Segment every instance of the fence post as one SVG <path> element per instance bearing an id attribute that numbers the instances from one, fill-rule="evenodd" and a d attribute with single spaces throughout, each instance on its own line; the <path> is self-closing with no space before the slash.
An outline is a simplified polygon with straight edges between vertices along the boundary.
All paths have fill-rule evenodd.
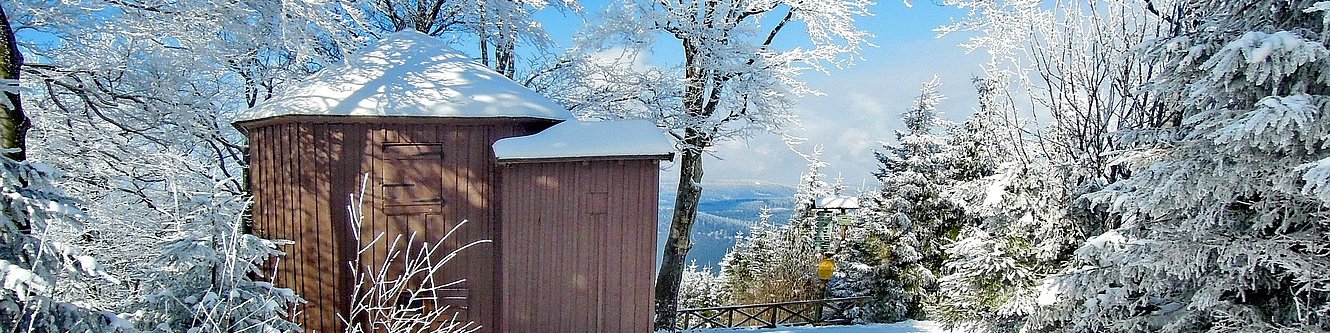
<path id="1" fill-rule="evenodd" d="M 818 305 L 813 309 L 818 313 L 813 313 L 813 325 L 816 326 L 826 321 L 822 317 L 822 306 L 826 306 L 827 302 L 826 298 L 822 298 L 822 300 L 818 300 Z"/>

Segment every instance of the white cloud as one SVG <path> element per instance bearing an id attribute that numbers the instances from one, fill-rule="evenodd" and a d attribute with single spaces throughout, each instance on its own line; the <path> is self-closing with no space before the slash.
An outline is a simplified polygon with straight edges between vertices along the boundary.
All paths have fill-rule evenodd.
<path id="1" fill-rule="evenodd" d="M 980 74 L 983 55 L 968 55 L 952 40 L 930 39 L 882 46 L 864 51 L 864 62 L 841 71 L 833 71 L 830 76 L 813 73 L 806 78 L 810 86 L 824 95 L 805 97 L 796 112 L 801 118 L 803 129 L 790 134 L 807 139 L 797 150 L 808 152 L 816 145 L 824 146 L 823 159 L 830 164 L 824 171 L 831 176 L 841 175 L 850 187 L 875 186 L 872 174 L 878 167 L 873 152 L 880 148 L 877 142 L 895 141 L 893 130 L 900 128 L 899 114 L 907 109 L 918 93 L 921 84 L 936 74 L 942 78 L 942 92 L 949 98 L 940 105 L 945 119 L 959 121 L 970 115 L 977 104 L 971 78 Z M 806 162 L 796 153 L 786 148 L 778 136 L 770 135 L 757 135 L 746 141 L 730 141 L 717 146 L 717 154 L 724 160 L 708 159 L 705 163 L 706 180 L 749 179 L 794 185 L 806 167 Z"/>

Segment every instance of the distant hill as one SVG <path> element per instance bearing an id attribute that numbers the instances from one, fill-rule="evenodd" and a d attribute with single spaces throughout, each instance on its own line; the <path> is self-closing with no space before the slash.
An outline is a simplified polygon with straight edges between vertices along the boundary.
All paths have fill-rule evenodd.
<path id="1" fill-rule="evenodd" d="M 699 207 L 698 220 L 693 228 L 693 247 L 688 256 L 688 261 L 696 260 L 700 266 L 710 265 L 714 270 L 718 269 L 717 264 L 723 256 L 735 243 L 735 234 L 746 234 L 751 224 L 758 221 L 760 212 L 764 207 L 769 209 L 772 214 L 771 221 L 782 224 L 788 221 L 792 213 L 794 188 L 789 186 L 760 181 L 724 180 L 722 181 L 705 181 Z M 658 247 L 657 262 L 660 258 L 660 252 L 668 235 L 677 183 L 667 182 L 662 184 L 659 201 Z"/>

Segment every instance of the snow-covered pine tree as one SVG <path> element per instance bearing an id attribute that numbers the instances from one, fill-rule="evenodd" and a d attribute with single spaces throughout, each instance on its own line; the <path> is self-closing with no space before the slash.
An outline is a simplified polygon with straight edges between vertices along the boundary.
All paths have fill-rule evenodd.
<path id="1" fill-rule="evenodd" d="M 853 275 L 869 279 L 870 292 L 876 299 L 864 308 L 853 311 L 858 321 L 887 322 L 923 317 L 928 295 L 936 284 L 936 278 L 941 272 L 944 255 L 942 247 L 960 229 L 959 209 L 943 195 L 946 184 L 952 183 L 954 159 L 944 136 L 935 133 L 945 124 L 938 116 L 937 106 L 944 98 L 937 90 L 940 84 L 937 77 L 925 83 L 910 109 L 901 115 L 906 131 L 896 133 L 897 145 L 887 145 L 876 154 L 882 165 L 876 175 L 882 182 L 880 190 L 863 198 L 859 226 L 851 229 L 844 250 L 839 259 L 848 264 L 846 280 L 838 283 L 836 296 L 854 296 L 866 294 L 858 287 L 864 283 L 850 279 Z M 871 273 L 853 271 L 859 264 L 872 268 Z"/>
<path id="2" fill-rule="evenodd" d="M 994 210 L 996 202 L 987 202 L 987 208 L 977 203 L 985 199 L 986 190 L 992 188 L 996 200 L 1005 194 L 1008 178 L 993 176 L 998 161 L 1007 157 L 1007 151 L 1001 151 L 1001 128 L 996 122 L 998 99 L 997 82 L 990 78 L 974 78 L 979 99 L 979 108 L 960 125 L 951 128 L 950 143 L 956 154 L 954 161 L 958 182 L 947 189 L 948 196 L 960 203 L 964 210 L 966 225 L 960 232 L 955 243 L 945 246 L 944 275 L 939 280 L 937 300 L 929 309 L 931 316 L 949 326 L 984 332 L 1009 331 L 1011 326 L 1018 326 L 1025 312 L 1021 311 L 1015 315 L 998 311 L 1012 303 L 1014 291 L 1031 290 L 1036 277 L 1029 273 L 1031 259 L 1029 241 L 1020 242 L 1009 236 L 1011 220 L 985 214 Z M 1020 142 L 1004 142 L 1009 145 Z"/>
<path id="3" fill-rule="evenodd" d="M 827 177 L 821 170 L 828 165 L 821 158 L 823 148 L 819 146 L 813 148 L 812 153 L 805 154 L 799 153 L 807 161 L 808 169 L 801 174 L 799 182 L 796 186 L 793 200 L 795 204 L 792 222 L 798 221 L 802 223 L 814 216 L 812 209 L 817 200 L 836 194 L 832 185 L 827 182 Z"/>
<path id="4" fill-rule="evenodd" d="M 1011 126 L 1001 117 L 1011 109 L 1003 100 L 997 82 L 991 78 L 976 78 L 975 83 L 979 98 L 979 108 L 960 125 L 952 129 L 951 145 L 956 149 L 957 182 L 948 187 L 945 194 L 963 208 L 965 225 L 954 243 L 946 247 L 945 276 L 939 278 L 938 299 L 930 309 L 930 315 L 948 326 L 979 332 L 1013 332 L 1019 329 L 1033 305 L 1034 288 L 1041 277 L 1058 266 L 1046 252 L 1042 256 L 1040 249 L 1047 240 L 1038 231 L 1049 230 L 1042 221 L 1060 216 L 1061 208 L 1046 206 L 1056 201 L 1047 187 L 1056 183 L 1043 178 L 1044 163 L 1023 158 L 1029 150 L 1019 132 L 1019 126 Z"/>
<path id="5" fill-rule="evenodd" d="M 83 254 L 78 247 L 45 239 L 48 230 L 54 226 L 70 229 L 80 228 L 84 217 L 76 205 L 76 200 L 67 196 L 50 184 L 56 170 L 44 165 L 15 161 L 6 156 L 0 156 L 0 280 L 5 281 L 0 288 L 0 332 L 100 332 L 133 330 L 132 326 L 114 313 L 85 308 L 86 304 L 58 298 L 57 291 L 69 287 L 68 283 L 76 279 L 91 279 L 90 284 L 112 284 L 118 282 L 103 272 L 96 260 Z"/>
<path id="6" fill-rule="evenodd" d="M 873 296 L 872 300 L 863 305 L 851 309 L 846 313 L 856 322 L 893 322 L 922 316 L 922 309 L 928 292 L 927 287 L 935 283 L 935 275 L 922 264 L 922 257 L 917 249 L 920 245 L 917 232 L 913 232 L 908 219 L 901 214 L 883 215 L 878 193 L 861 195 L 861 207 L 857 225 L 848 228 L 847 236 L 839 253 L 835 256 L 837 271 L 829 283 L 829 293 L 831 297 Z"/>
<path id="7" fill-rule="evenodd" d="M 803 173 L 795 194 L 795 212 L 788 223 L 779 227 L 770 221 L 770 212 L 764 210 L 757 223 L 750 227 L 747 237 L 736 238 L 736 244 L 721 261 L 721 280 L 726 283 L 728 293 L 733 304 L 745 304 L 800 300 L 820 298 L 823 292 L 821 283 L 814 274 L 823 250 L 817 239 L 816 221 L 811 209 L 817 199 L 836 194 L 838 186 L 827 183 L 821 170 L 827 165 L 820 158 L 822 148 L 814 148 L 813 152 L 803 156 L 808 162 L 808 170 Z"/>
<path id="8" fill-rule="evenodd" d="M 942 247 L 949 238 L 953 240 L 961 225 L 961 209 L 942 194 L 946 187 L 954 181 L 954 154 L 946 136 L 935 133 L 948 125 L 938 115 L 937 106 L 946 98 L 937 91 L 941 81 L 935 77 L 923 85 L 920 93 L 909 110 L 900 115 L 906 131 L 896 133 L 896 144 L 883 147 L 876 155 L 881 166 L 875 174 L 882 182 L 881 195 L 876 198 L 878 213 L 883 216 L 907 221 L 902 223 L 905 232 L 915 232 L 922 263 L 935 274 L 941 271 L 944 256 Z"/>
<path id="9" fill-rule="evenodd" d="M 976 332 L 1015 332 L 1020 330 L 1026 318 L 1034 309 L 1038 285 L 1042 278 L 1058 271 L 1066 262 L 1061 253 L 1068 233 L 1057 222 L 1070 220 L 1065 216 L 1067 208 L 1060 204 L 1059 179 L 1046 177 L 1055 171 L 1045 163 L 1026 164 L 1008 161 L 997 166 L 995 175 L 958 183 L 950 191 L 957 202 L 962 202 L 968 222 L 954 243 L 946 247 L 946 275 L 940 278 L 938 298 L 929 315 L 949 326 Z"/>
<path id="10" fill-rule="evenodd" d="M 730 297 L 725 287 L 726 283 L 721 277 L 713 274 L 710 266 L 698 266 L 694 260 L 686 267 L 680 287 L 679 308 L 696 308 L 722 306 L 730 304 Z"/>
<path id="11" fill-rule="evenodd" d="M 1040 305 L 1027 328 L 1036 330 L 1093 331 L 1330 331 L 1330 232 L 1325 213 L 1330 204 L 1330 123 L 1325 114 L 1330 105 L 1330 53 L 1327 49 L 1330 1 L 1196 1 L 1151 7 L 1151 12 L 1172 24 L 1174 36 L 1149 45 L 1146 55 L 1163 63 L 1165 71 L 1145 88 L 1165 97 L 1164 107 L 1181 113 L 1182 121 L 1153 128 L 1153 140 L 1139 140 L 1120 153 L 1119 163 L 1136 167 L 1130 178 L 1110 185 L 1092 197 L 1124 218 L 1121 227 L 1092 238 L 1076 251 L 1074 266 L 1048 281 L 1039 297 Z"/>
<path id="12" fill-rule="evenodd" d="M 244 210 L 227 205 L 243 206 L 247 203 L 228 195 L 213 193 L 191 198 L 212 203 L 194 212 L 179 226 L 168 231 L 162 244 L 162 254 L 152 262 L 154 268 L 147 271 L 143 289 L 152 291 L 137 305 L 134 320 L 143 331 L 207 333 L 212 332 L 278 332 L 300 329 L 297 324 L 288 320 L 291 316 L 288 307 L 303 302 L 291 289 L 278 287 L 255 278 L 271 277 L 273 273 L 262 271 L 264 261 L 284 256 L 273 241 L 262 239 L 243 230 L 240 218 L 226 213 Z"/>

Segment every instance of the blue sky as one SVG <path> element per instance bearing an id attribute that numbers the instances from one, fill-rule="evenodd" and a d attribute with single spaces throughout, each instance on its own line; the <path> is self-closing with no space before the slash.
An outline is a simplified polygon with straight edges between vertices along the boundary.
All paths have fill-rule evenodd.
<path id="1" fill-rule="evenodd" d="M 938 39 L 933 29 L 963 16 L 964 12 L 955 8 L 941 6 L 929 0 L 915 1 L 910 8 L 898 1 L 886 0 L 871 7 L 874 16 L 859 19 L 858 25 L 876 35 L 871 41 L 878 46 L 867 48 L 859 55 L 864 59 L 850 68 L 832 69 L 829 75 L 810 73 L 803 78 L 824 96 L 805 96 L 796 112 L 801 118 L 804 129 L 793 133 L 808 140 L 795 149 L 810 153 L 814 146 L 823 146 L 823 160 L 830 164 L 824 171 L 832 177 L 841 176 L 851 188 L 866 187 L 875 188 L 871 173 L 878 167 L 872 153 L 884 142 L 894 141 L 893 130 L 900 128 L 899 114 L 909 107 L 923 82 L 937 74 L 942 80 L 942 92 L 949 97 L 940 107 L 946 118 L 958 121 L 970 114 L 977 103 L 970 79 L 981 72 L 979 65 L 985 56 L 981 54 L 966 54 L 958 44 L 964 41 L 961 35 Z M 806 167 L 806 162 L 773 135 L 758 135 L 749 140 L 726 142 L 717 147 L 718 159 L 712 158 L 705 161 L 706 181 L 733 180 L 753 180 L 794 185 Z M 557 42 L 566 47 L 570 37 L 584 23 L 578 15 L 546 11 L 537 16 Z M 582 2 L 591 20 L 606 6 L 606 0 Z M 668 168 L 661 177 L 668 182 L 677 179 L 677 168 Z M 678 52 L 665 49 L 652 56 L 671 57 Z"/>

